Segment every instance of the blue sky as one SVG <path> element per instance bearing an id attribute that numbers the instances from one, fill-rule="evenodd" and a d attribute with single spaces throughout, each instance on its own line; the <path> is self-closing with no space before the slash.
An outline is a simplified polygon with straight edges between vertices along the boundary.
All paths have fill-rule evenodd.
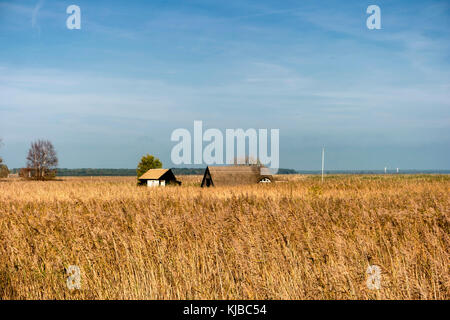
<path id="1" fill-rule="evenodd" d="M 166 167 L 171 167 L 170 152 L 175 143 L 170 141 L 170 133 L 177 128 L 188 128 L 192 133 L 194 120 L 202 120 L 205 128 L 255 128 L 280 129 L 280 167 L 300 169 L 320 169 L 322 145 L 327 149 L 326 169 L 381 169 L 385 167 L 411 169 L 450 169 L 450 3 L 446 1 L 320 1 L 316 0 L 278 1 L 77 1 L 0 1 L 0 136 L 4 141 L 0 154 L 10 168 L 24 166 L 26 154 L 31 141 L 40 138 L 51 139 L 57 150 L 61 167 L 77 168 L 82 167 L 134 168 L 142 154 L 149 153 L 158 156 Z M 81 7 L 81 30 L 68 30 L 66 9 L 71 3 Z M 366 7 L 376 3 L 381 9 L 381 30 L 368 30 Z"/>

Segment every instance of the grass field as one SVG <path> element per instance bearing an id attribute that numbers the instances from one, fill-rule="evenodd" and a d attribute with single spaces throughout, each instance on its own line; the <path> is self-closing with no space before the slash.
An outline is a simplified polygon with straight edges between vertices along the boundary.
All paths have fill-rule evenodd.
<path id="1" fill-rule="evenodd" d="M 124 177 L 82 178 L 64 178 L 59 181 L 39 182 L 5 179 L 0 182 L 0 298 L 5 299 L 450 299 L 449 249 L 450 245 L 450 176 L 429 175 L 329 176 L 322 185 L 318 176 L 282 176 L 287 182 L 239 187 L 202 189 L 198 186 L 201 177 L 182 176 L 182 187 L 150 188 L 135 186 L 135 179 Z M 81 268 L 81 290 L 68 291 L 65 268 L 75 264 Z M 378 265 L 381 269 L 381 290 L 369 290 L 366 285 L 368 265 Z"/>

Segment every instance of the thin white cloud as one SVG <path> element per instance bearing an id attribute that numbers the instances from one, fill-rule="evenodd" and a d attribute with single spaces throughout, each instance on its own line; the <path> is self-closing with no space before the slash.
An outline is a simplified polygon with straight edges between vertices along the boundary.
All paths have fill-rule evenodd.
<path id="1" fill-rule="evenodd" d="M 39 26 L 38 22 L 38 18 L 39 12 L 42 7 L 44 3 L 44 0 L 39 0 L 36 4 L 32 12 L 31 22 L 32 28 L 36 28 L 38 31 L 39 36 L 41 32 L 40 24 Z"/>

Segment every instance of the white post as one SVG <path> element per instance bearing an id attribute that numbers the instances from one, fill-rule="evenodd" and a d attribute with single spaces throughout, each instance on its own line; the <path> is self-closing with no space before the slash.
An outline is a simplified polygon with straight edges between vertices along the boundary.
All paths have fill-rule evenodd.
<path id="1" fill-rule="evenodd" d="M 399 168 L 397 168 L 397 173 L 399 173 Z"/>
<path id="2" fill-rule="evenodd" d="M 384 172 L 386 175 L 387 171 L 387 167 L 384 168 Z"/>
<path id="3" fill-rule="evenodd" d="M 322 181 L 323 183 L 324 175 L 324 147 L 322 150 Z"/>

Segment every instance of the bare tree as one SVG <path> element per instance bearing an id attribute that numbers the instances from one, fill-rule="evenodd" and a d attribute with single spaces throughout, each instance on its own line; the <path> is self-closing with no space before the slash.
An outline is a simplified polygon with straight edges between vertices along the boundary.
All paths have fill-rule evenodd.
<path id="1" fill-rule="evenodd" d="M 46 140 L 38 140 L 31 143 L 27 158 L 27 166 L 33 173 L 31 177 L 38 180 L 43 180 L 54 177 L 56 168 L 58 164 L 58 159 L 53 145 L 50 141 Z"/>
<path id="2" fill-rule="evenodd" d="M 8 177 L 9 172 L 8 168 L 4 163 L 3 165 L 3 160 L 0 156 L 0 178 L 3 178 Z M 2 147 L 3 143 L 2 144 L 2 140 L 0 137 L 0 147 Z"/>

